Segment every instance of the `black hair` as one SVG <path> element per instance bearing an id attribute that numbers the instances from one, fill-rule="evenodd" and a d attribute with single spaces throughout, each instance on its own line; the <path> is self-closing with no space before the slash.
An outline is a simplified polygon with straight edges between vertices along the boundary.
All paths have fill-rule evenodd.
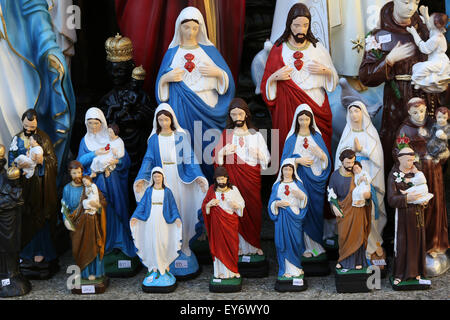
<path id="1" fill-rule="evenodd" d="M 166 110 L 160 110 L 156 115 L 156 124 L 157 128 L 156 129 L 156 134 L 157 132 L 158 136 L 162 129 L 160 125 L 159 124 L 158 120 L 159 116 L 164 115 L 170 118 L 171 120 L 171 124 L 170 126 L 172 131 L 176 131 L 176 130 L 172 113 Z"/>
<path id="2" fill-rule="evenodd" d="M 35 133 L 30 136 L 31 137 L 41 146 L 42 146 L 43 140 L 42 142 L 42 137 L 38 134 Z"/>
<path id="3" fill-rule="evenodd" d="M 315 134 L 316 132 L 316 131 L 313 124 L 314 122 L 313 114 L 310 111 L 306 110 L 302 110 L 298 115 L 296 119 L 295 120 L 295 132 L 297 135 L 300 129 L 300 126 L 298 122 L 298 118 L 302 115 L 306 115 L 310 118 L 310 122 L 309 127 L 311 134 Z"/>
<path id="4" fill-rule="evenodd" d="M 200 24 L 198 20 L 194 19 L 185 19 L 182 21 L 181 22 L 180 26 L 181 25 L 188 22 L 192 21 L 198 23 L 196 24 Z"/>
<path id="5" fill-rule="evenodd" d="M 340 161 L 343 162 L 345 158 L 346 159 L 352 159 L 356 157 L 356 153 L 352 150 L 350 149 L 346 149 L 342 151 L 339 157 Z"/>
<path id="6" fill-rule="evenodd" d="M 295 173 L 295 167 L 290 163 L 283 165 L 280 170 L 281 174 L 281 177 L 280 178 L 282 183 L 284 180 L 284 178 L 283 171 L 282 171 L 284 167 L 291 167 L 293 170 L 292 178 L 294 181 L 298 181 L 297 180 Z"/>
<path id="7" fill-rule="evenodd" d="M 157 173 L 161 174 L 163 177 L 162 188 L 165 189 L 166 187 L 164 181 L 164 177 L 163 173 L 162 173 L 159 171 L 155 171 L 154 173 L 153 171 L 152 178 L 152 183 L 150 187 L 153 187 L 155 183 L 153 179 L 153 175 Z"/>
<path id="8" fill-rule="evenodd" d="M 33 109 L 27 109 L 23 114 L 21 119 L 23 123 L 25 116 L 29 122 L 30 121 L 36 120 L 37 122 L 38 115 L 37 117 L 37 112 Z"/>

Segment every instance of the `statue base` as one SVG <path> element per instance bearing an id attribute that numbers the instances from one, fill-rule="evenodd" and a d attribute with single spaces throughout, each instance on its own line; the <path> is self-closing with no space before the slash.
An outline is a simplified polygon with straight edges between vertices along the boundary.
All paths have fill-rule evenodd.
<path id="1" fill-rule="evenodd" d="M 176 290 L 177 286 L 176 278 L 170 272 L 166 272 L 163 276 L 159 272 L 148 272 L 142 284 L 142 288 L 143 292 L 148 293 L 170 293 Z"/>
<path id="2" fill-rule="evenodd" d="M 20 261 L 19 267 L 20 273 L 29 280 L 47 280 L 53 277 L 60 269 L 58 259 L 55 259 L 49 262 L 45 261 L 37 263 L 32 260 L 24 259 Z"/>
<path id="3" fill-rule="evenodd" d="M 433 277 L 441 275 L 448 271 L 450 268 L 450 259 L 448 255 L 449 254 L 444 253 L 443 254 L 439 254 L 434 258 L 428 254 L 426 256 L 426 268 L 427 276 L 429 277 Z"/>
<path id="4" fill-rule="evenodd" d="M 293 277 L 289 278 L 285 277 L 278 277 L 275 286 L 275 290 L 279 292 L 298 292 L 305 291 L 308 287 L 306 280 L 304 279 L 304 275 L 302 275 L 298 277 Z"/>
<path id="5" fill-rule="evenodd" d="M 208 265 L 212 264 L 213 263 L 212 258 L 210 252 L 208 239 L 204 240 L 198 240 L 194 241 L 190 247 L 196 256 L 197 260 L 199 264 Z"/>
<path id="6" fill-rule="evenodd" d="M 337 261 L 339 257 L 339 251 L 338 236 L 336 235 L 332 238 L 328 238 L 323 241 L 323 246 L 326 251 L 327 256 L 328 260 L 333 261 Z"/>
<path id="7" fill-rule="evenodd" d="M 314 256 L 309 258 L 302 256 L 302 265 L 306 276 L 326 276 L 330 274 L 330 269 L 328 260 L 327 255 L 327 253 L 323 253 L 315 257 Z"/>
<path id="8" fill-rule="evenodd" d="M 383 249 L 383 254 L 380 256 L 375 252 L 372 254 L 370 256 L 368 260 L 369 260 L 371 265 L 377 266 L 380 270 L 382 280 L 383 279 L 385 279 L 387 275 L 388 266 L 388 262 L 386 257 L 386 253 Z"/>
<path id="9" fill-rule="evenodd" d="M 357 293 L 370 292 L 372 291 L 368 288 L 367 281 L 372 274 L 373 273 L 367 273 L 367 268 L 364 268 L 360 270 L 352 269 L 335 269 L 335 281 L 336 289 L 337 293 Z"/>
<path id="10" fill-rule="evenodd" d="M 230 293 L 237 292 L 241 291 L 242 287 L 242 278 L 221 279 L 219 278 L 211 277 L 209 288 L 210 292 L 219 293 Z"/>
<path id="11" fill-rule="evenodd" d="M 269 265 L 268 261 L 264 255 L 253 254 L 251 255 L 240 255 L 239 257 L 238 266 L 239 272 L 242 277 L 249 278 L 258 278 L 267 277 L 269 272 Z"/>
<path id="12" fill-rule="evenodd" d="M 17 273 L 8 279 L 7 276 L 0 275 L 1 284 L 0 282 L 0 297 L 3 298 L 13 297 L 26 295 L 31 291 L 32 287 L 30 281 L 21 274 Z"/>
<path id="13" fill-rule="evenodd" d="M 190 280 L 195 278 L 200 274 L 202 270 L 197 261 L 195 254 L 192 251 L 190 256 L 188 256 L 182 252 L 181 252 L 179 256 L 174 260 L 170 266 L 170 272 L 175 276 L 178 281 L 183 281 Z"/>
<path id="14" fill-rule="evenodd" d="M 131 258 L 118 249 L 115 249 L 109 253 L 105 254 L 103 259 L 105 268 L 105 273 L 108 277 L 115 278 L 126 278 L 135 276 L 142 269 L 142 265 L 138 256 Z"/>
<path id="15" fill-rule="evenodd" d="M 89 281 L 91 280 L 83 279 L 81 281 L 81 285 L 79 289 L 75 288 L 71 289 L 72 294 L 83 294 L 81 295 L 90 294 L 101 294 L 105 292 L 107 287 L 109 286 L 109 278 L 105 276 L 104 277 L 98 278 L 95 280 Z"/>
<path id="16" fill-rule="evenodd" d="M 408 291 L 423 290 L 427 290 L 431 288 L 431 281 L 427 279 L 416 280 L 416 279 L 404 281 L 402 281 L 398 284 L 396 285 L 395 286 L 393 277 L 391 276 L 389 279 L 392 286 L 393 290 L 398 291 Z"/>

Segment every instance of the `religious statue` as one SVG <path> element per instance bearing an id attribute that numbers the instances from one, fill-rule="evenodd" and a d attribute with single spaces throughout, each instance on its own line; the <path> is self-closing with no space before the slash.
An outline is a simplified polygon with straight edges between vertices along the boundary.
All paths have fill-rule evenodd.
<path id="1" fill-rule="evenodd" d="M 146 189 L 150 186 L 152 170 L 156 167 L 161 167 L 164 173 L 165 179 L 164 184 L 171 190 L 183 224 L 182 233 L 182 244 L 180 253 L 170 266 L 170 272 L 178 279 L 188 279 L 197 276 L 201 271 L 195 254 L 191 249 L 192 244 L 201 234 L 203 227 L 201 221 L 201 208 L 203 200 L 208 189 L 208 182 L 203 174 L 196 158 L 185 130 L 181 128 L 173 110 L 167 103 L 163 103 L 156 109 L 153 124 L 153 130 L 148 140 L 147 151 L 134 184 L 134 191 L 137 203 L 141 202 Z"/>
<path id="2" fill-rule="evenodd" d="M 106 212 L 107 214 L 105 255 L 104 260 L 106 275 L 110 277 L 126 277 L 133 276 L 139 271 L 140 267 L 139 257 L 136 254 L 129 226 L 128 173 L 130 166 L 130 157 L 125 149 L 124 157 L 118 159 L 114 158 L 110 160 L 109 165 L 115 165 L 115 168 L 107 178 L 104 172 L 96 175 L 93 181 L 105 198 L 107 203 Z M 85 175 L 91 175 L 91 165 L 96 157 L 107 154 L 109 149 L 110 139 L 107 122 L 103 113 L 99 108 L 93 107 L 88 109 L 85 115 L 85 123 L 87 132 L 80 143 L 77 159 L 83 166 Z"/>
<path id="3" fill-rule="evenodd" d="M 163 59 L 156 81 L 156 98 L 158 103 L 167 102 L 173 109 L 181 127 L 186 129 L 190 135 L 191 144 L 201 164 L 202 170 L 208 180 L 212 180 L 213 172 L 212 160 L 208 154 L 203 155 L 203 151 L 211 144 L 204 135 L 210 129 L 223 130 L 226 122 L 228 107 L 235 91 L 235 84 L 230 70 L 222 56 L 207 36 L 206 26 L 201 12 L 196 7 L 186 7 L 181 12 L 176 20 L 174 37 Z M 207 134 L 211 136 L 211 131 Z"/>
<path id="4" fill-rule="evenodd" d="M 202 211 L 207 233 L 213 263 L 214 273 L 210 281 L 209 290 L 212 292 L 236 292 L 241 290 L 242 279 L 238 269 L 239 251 L 239 218 L 244 214 L 245 202 L 237 187 L 233 185 L 229 178 L 227 171 L 224 167 L 220 166 L 215 168 L 214 175 L 214 184 L 210 186 L 202 205 Z"/>
<path id="5" fill-rule="evenodd" d="M 181 249 L 184 229 L 184 222 L 181 217 L 173 194 L 171 190 L 166 184 L 168 181 L 162 167 L 158 166 L 154 166 L 151 171 L 150 176 L 146 182 L 150 183 L 141 196 L 136 209 L 131 218 L 130 225 L 138 255 L 144 265 L 148 268 L 148 272 L 142 284 L 143 291 L 149 293 L 166 293 L 174 291 L 177 285 L 175 276 L 170 272 L 169 267 L 179 255 L 178 251 Z"/>
<path id="6" fill-rule="evenodd" d="M 311 15 L 307 7 L 301 3 L 296 3 L 290 10 L 287 17 L 285 31 L 275 43 L 269 54 L 266 64 L 263 78 L 261 84 L 261 93 L 272 114 L 273 129 L 279 129 L 279 146 L 281 155 L 289 126 L 292 122 L 295 111 L 298 106 L 305 103 L 309 105 L 315 114 L 317 124 L 320 129 L 329 153 L 331 152 L 332 122 L 332 115 L 326 91 L 333 91 L 338 83 L 338 76 L 333 64 L 329 53 L 319 41 L 313 35 L 311 29 Z"/>
<path id="7" fill-rule="evenodd" d="M 72 289 L 72 293 L 83 293 L 83 286 L 94 286 L 94 293 L 103 293 L 110 282 L 105 275 L 104 258 L 106 238 L 106 210 L 107 204 L 103 195 L 98 189 L 89 176 L 83 176 L 83 172 L 84 168 L 80 162 L 74 160 L 69 163 L 68 168 L 72 181 L 65 186 L 63 190 L 63 194 L 61 202 L 62 206 L 63 221 L 70 233 L 72 242 L 72 253 L 76 263 L 81 271 L 81 288 L 76 288 Z"/>
<path id="8" fill-rule="evenodd" d="M 448 147 L 448 140 L 450 137 L 450 126 L 448 123 L 449 111 L 447 107 L 441 107 L 436 110 L 436 120 L 431 129 L 429 142 L 428 140 L 427 145 L 427 150 L 430 156 L 437 162 L 441 160 L 447 160 L 450 154 Z"/>
<path id="9" fill-rule="evenodd" d="M 19 272 L 19 254 L 21 246 L 21 224 L 24 201 L 22 195 L 22 188 L 20 184 L 20 172 L 18 168 L 12 167 L 6 170 L 5 147 L 0 144 L 0 277 L 1 281 L 0 288 L 0 297 L 4 298 L 7 297 L 21 296 L 27 294 L 31 289 L 31 283 Z"/>
<path id="10" fill-rule="evenodd" d="M 344 292 L 350 289 L 348 286 L 351 282 L 358 281 L 360 286 L 355 292 L 364 292 L 369 290 L 366 284 L 366 278 L 357 278 L 358 273 L 366 274 L 365 270 L 368 265 L 366 257 L 366 251 L 371 225 L 370 219 L 372 203 L 367 201 L 365 205 L 361 207 L 357 207 L 353 206 L 352 193 L 355 187 L 353 169 L 356 157 L 356 153 L 350 149 L 345 149 L 340 153 L 339 158 L 341 162 L 341 166 L 331 174 L 328 189 L 328 199 L 336 216 L 338 233 L 339 249 L 339 257 L 336 266 L 336 287 L 338 292 Z M 371 199 L 371 193 L 366 191 L 363 196 L 366 201 Z"/>
<path id="11" fill-rule="evenodd" d="M 304 231 L 304 225 L 305 217 L 310 213 L 307 207 L 309 200 L 307 196 L 307 191 L 297 173 L 295 159 L 288 158 L 282 163 L 278 177 L 273 186 L 268 205 L 269 218 L 274 221 L 275 227 L 275 244 L 279 269 L 276 283 L 275 290 L 282 292 L 290 291 L 291 292 L 306 290 L 307 286 L 302 265 L 302 256 L 305 250 Z"/>
<path id="12" fill-rule="evenodd" d="M 261 171 L 267 168 L 270 161 L 270 154 L 266 143 L 262 135 L 252 123 L 250 110 L 244 100 L 240 98 L 234 98 L 231 102 L 228 111 L 227 124 L 214 151 L 216 164 L 225 168 L 233 184 L 239 189 L 246 204 L 243 214 L 239 219 L 239 270 L 243 277 L 262 277 L 268 275 L 268 262 L 261 248 L 260 238 L 262 218 L 261 181 Z"/>
<path id="13" fill-rule="evenodd" d="M 37 165 L 32 177 L 23 180 L 23 198 L 25 202 L 22 218 L 22 249 L 20 256 L 23 261 L 20 266 L 22 274 L 31 279 L 47 279 L 53 276 L 58 270 L 58 262 L 53 239 L 57 218 L 57 161 L 52 142 L 47 134 L 37 126 L 41 124 L 35 109 L 28 109 L 22 116 L 22 131 L 15 135 L 10 143 L 8 160 L 10 167 L 20 155 L 26 155 L 30 145 L 32 135 L 37 134 L 42 139 L 40 146 L 43 150 L 43 155 L 35 157 Z M 32 164 L 25 162 L 19 162 L 17 168 L 27 170 L 31 168 Z"/>
<path id="14" fill-rule="evenodd" d="M 69 148 L 71 133 L 71 127 L 75 118 L 75 98 L 65 58 L 58 45 L 56 35 L 52 29 L 53 25 L 46 0 L 20 0 L 16 1 L 0 0 L 0 69 L 3 73 L 0 77 L 0 104 L 2 108 L 0 119 L 0 143 L 7 146 L 15 134 L 21 130 L 22 126 L 20 118 L 25 111 L 30 108 L 35 109 L 40 119 L 39 127 L 48 134 L 50 140 L 54 145 L 54 152 L 57 160 L 58 170 L 64 167 Z M 61 175 L 56 178 L 59 184 Z"/>
<path id="15" fill-rule="evenodd" d="M 421 98 L 415 97 L 410 99 L 406 106 L 409 115 L 400 126 L 397 132 L 397 144 L 401 140 L 405 140 L 417 155 L 420 161 L 422 171 L 426 179 L 429 192 L 435 195 L 424 210 L 425 222 L 426 246 L 426 251 L 429 255 L 426 262 L 428 274 L 433 276 L 441 274 L 450 268 L 450 261 L 445 253 L 449 247 L 447 213 L 444 184 L 444 177 L 442 167 L 446 160 L 445 158 L 437 162 L 428 154 L 427 145 L 430 135 L 430 129 L 433 125 L 433 119 L 427 115 L 427 107 L 426 102 Z M 394 157 L 399 150 L 396 145 L 392 152 Z"/>
<path id="16" fill-rule="evenodd" d="M 414 202 L 425 194 L 418 192 L 405 193 L 401 192 L 409 188 L 409 183 L 407 180 L 412 179 L 420 173 L 414 165 L 416 158 L 414 150 L 409 147 L 407 143 L 401 142 L 396 156 L 397 162 L 389 173 L 387 184 L 387 192 L 389 204 L 395 209 L 395 218 L 396 224 L 394 246 L 394 261 L 393 274 L 391 281 L 394 290 L 419 290 L 427 289 L 432 285 L 430 281 L 423 278 L 427 276 L 426 267 L 426 244 L 424 208 L 427 202 L 420 204 L 414 204 Z"/>
<path id="17" fill-rule="evenodd" d="M 21 166 L 24 174 L 27 179 L 30 179 L 34 174 L 35 169 L 38 161 L 40 162 L 43 157 L 44 152 L 41 146 L 42 140 L 38 134 L 32 134 L 29 138 L 29 145 L 30 143 L 29 149 L 26 154 L 22 154 L 17 157 L 14 161 L 15 164 Z"/>
<path id="18" fill-rule="evenodd" d="M 380 12 L 380 23 L 378 27 L 370 32 L 366 38 L 365 51 L 359 71 L 360 80 L 365 86 L 376 87 L 384 83 L 383 103 L 384 107 L 380 132 L 380 139 L 382 143 L 384 154 L 384 166 L 390 169 L 393 165 L 391 153 L 396 136 L 396 130 L 408 115 L 406 105 L 411 98 L 415 96 L 424 97 L 428 106 L 428 111 L 431 116 L 435 114 L 435 109 L 439 107 L 437 94 L 428 93 L 415 89 L 411 83 L 413 66 L 417 63 L 427 61 L 427 55 L 420 52 L 416 47 L 413 36 L 408 32 L 407 27 L 413 26 L 422 40 L 427 41 L 430 34 L 417 12 L 419 0 L 393 0 L 384 5 Z"/>
<path id="19" fill-rule="evenodd" d="M 320 129 L 317 125 L 315 115 L 310 107 L 306 104 L 300 104 L 296 110 L 284 146 L 282 157 L 282 161 L 289 159 L 293 159 L 296 164 L 296 173 L 300 178 L 303 183 L 309 199 L 306 205 L 307 214 L 304 219 L 303 228 L 302 245 L 304 249 L 302 253 L 302 259 L 305 264 L 305 272 L 314 275 L 327 275 L 330 271 L 328 266 L 327 255 L 323 246 L 324 234 L 324 209 L 329 206 L 326 202 L 326 187 L 331 171 L 332 163 Z"/>
<path id="20" fill-rule="evenodd" d="M 141 67 L 135 67 L 133 60 L 133 45 L 130 39 L 117 34 L 115 37 L 108 38 L 105 43 L 105 47 L 107 55 L 106 68 L 113 85 L 112 90 L 105 95 L 99 102 L 100 108 L 103 112 L 109 124 L 115 123 L 119 128 L 120 133 L 131 161 L 131 165 L 129 171 L 129 180 L 130 206 L 134 208 L 134 203 L 132 195 L 132 184 L 139 170 L 140 164 L 145 153 L 145 146 L 146 140 L 151 130 L 150 124 L 153 117 L 153 110 L 152 103 L 147 93 L 143 90 L 143 86 L 146 75 L 145 70 Z"/>
<path id="21" fill-rule="evenodd" d="M 382 234 L 387 221 L 386 211 L 384 201 L 385 194 L 384 163 L 383 151 L 380 139 L 377 131 L 371 120 L 365 104 L 360 101 L 352 101 L 347 109 L 347 122 L 337 148 L 336 155 L 340 155 L 343 150 L 350 149 L 356 153 L 356 161 L 360 162 L 361 169 L 367 172 L 367 175 L 371 180 L 366 182 L 370 189 L 372 205 L 370 234 L 369 235 L 366 253 L 368 258 L 372 264 L 376 264 L 384 271 L 386 262 L 384 251 L 382 247 L 383 241 Z M 341 167 L 341 162 L 337 156 L 335 162 L 335 168 Z M 358 182 L 354 180 L 356 188 L 358 190 Z"/>
<path id="22" fill-rule="evenodd" d="M 429 16 L 427 7 L 421 6 L 419 10 L 421 13 L 429 32 L 430 39 L 424 41 L 413 26 L 405 28 L 412 35 L 416 45 L 419 49 L 421 53 L 428 55 L 428 60 L 423 62 L 419 62 L 414 65 L 412 69 L 412 76 L 411 81 L 416 89 L 422 88 L 424 92 L 433 93 L 438 93 L 446 90 L 450 81 L 450 60 L 446 54 L 447 48 L 447 41 L 444 35 L 448 21 L 448 16 L 443 13 L 434 13 Z"/>

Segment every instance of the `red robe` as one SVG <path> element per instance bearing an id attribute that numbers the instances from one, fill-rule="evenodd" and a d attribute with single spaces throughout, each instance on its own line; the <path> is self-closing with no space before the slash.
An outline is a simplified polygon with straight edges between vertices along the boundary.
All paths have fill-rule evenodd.
<path id="1" fill-rule="evenodd" d="M 226 169 L 229 175 L 230 182 L 238 188 L 245 202 L 243 217 L 239 217 L 239 234 L 249 243 L 254 247 L 261 249 L 260 238 L 262 219 L 261 181 L 261 165 L 250 166 L 235 154 L 224 158 L 223 165 Z M 222 133 L 221 137 L 213 153 L 215 157 L 224 146 L 232 143 L 233 131 L 225 129 Z M 218 161 L 216 157 L 215 162 L 215 166 L 217 166 Z"/>
<path id="2" fill-rule="evenodd" d="M 235 213 L 230 214 L 225 211 L 219 206 L 214 206 L 210 208 L 210 214 L 206 214 L 206 204 L 213 199 L 216 199 L 214 185 L 212 185 L 208 191 L 202 205 L 202 211 L 205 225 L 208 237 L 210 250 L 213 260 L 217 257 L 229 270 L 235 273 L 238 273 L 238 255 L 239 247 L 238 228 L 239 222 L 238 217 Z"/>
<path id="3" fill-rule="evenodd" d="M 282 45 L 278 46 L 274 45 L 271 50 L 268 57 L 261 85 L 261 92 L 263 99 L 269 108 L 272 116 L 272 125 L 273 129 L 279 129 L 279 144 L 280 160 L 286 137 L 291 127 L 295 111 L 299 105 L 305 103 L 310 106 L 314 114 L 315 121 L 321 132 L 325 143 L 330 155 L 331 153 L 332 123 L 332 115 L 327 95 L 325 92 L 325 99 L 321 107 L 303 90 L 291 79 L 283 81 L 277 81 L 277 92 L 275 100 L 269 101 L 266 95 L 266 86 L 268 78 L 276 71 L 285 66 L 282 56 Z"/>

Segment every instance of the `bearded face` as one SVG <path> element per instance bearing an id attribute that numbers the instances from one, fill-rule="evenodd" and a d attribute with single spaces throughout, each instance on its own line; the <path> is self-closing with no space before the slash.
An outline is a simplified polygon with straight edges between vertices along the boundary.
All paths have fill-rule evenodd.
<path id="1" fill-rule="evenodd" d="M 309 19 L 305 17 L 301 16 L 294 19 L 291 25 L 291 35 L 293 39 L 296 43 L 304 43 L 306 40 L 306 35 L 308 31 L 309 27 Z"/>

